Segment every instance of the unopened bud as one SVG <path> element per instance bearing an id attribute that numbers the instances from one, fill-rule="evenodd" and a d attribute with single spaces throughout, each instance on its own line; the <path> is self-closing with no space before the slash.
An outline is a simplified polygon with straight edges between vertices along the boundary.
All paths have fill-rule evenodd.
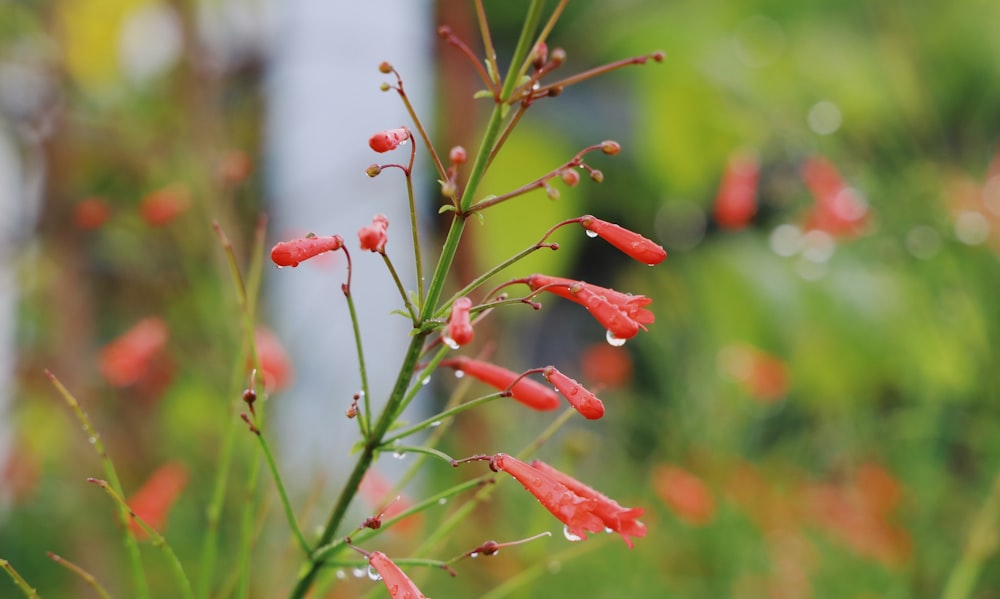
<path id="1" fill-rule="evenodd" d="M 440 38 L 445 39 L 452 35 L 452 31 L 450 27 L 445 25 L 443 25 L 438 28 L 437 33 Z"/>
<path id="2" fill-rule="evenodd" d="M 380 174 L 382 170 L 381 166 L 377 164 L 373 164 L 366 168 L 365 172 L 370 178 L 374 178 Z"/>
<path id="3" fill-rule="evenodd" d="M 555 86 L 548 89 L 547 96 L 550 97 L 555 97 L 560 95 L 563 91 L 563 86 Z"/>
<path id="4" fill-rule="evenodd" d="M 572 187 L 576 186 L 580 180 L 580 176 L 577 170 L 571 169 L 566 169 L 561 172 L 561 177 L 563 181 L 567 186 Z"/>
<path id="5" fill-rule="evenodd" d="M 558 190 L 550 186 L 546 185 L 545 187 L 547 195 L 550 200 L 558 200 L 560 195 Z"/>
<path id="6" fill-rule="evenodd" d="M 565 62 L 566 58 L 566 52 L 561 48 L 554 48 L 551 53 L 551 61 L 553 68 L 561 65 Z"/>
<path id="7" fill-rule="evenodd" d="M 390 90 L 391 86 L 387 83 L 383 82 L 379 87 L 380 91 L 386 92 Z"/>
<path id="8" fill-rule="evenodd" d="M 533 49 L 533 67 L 537 70 L 542 68 L 547 60 L 548 48 L 545 42 L 538 42 Z"/>
<path id="9" fill-rule="evenodd" d="M 601 143 L 601 151 L 605 154 L 611 155 L 615 155 L 619 153 L 621 149 L 620 143 L 610 140 L 606 140 Z"/>
<path id="10" fill-rule="evenodd" d="M 662 51 L 655 51 L 651 56 L 655 62 L 662 62 L 665 58 L 665 53 Z"/>
<path id="11" fill-rule="evenodd" d="M 393 68 L 389 62 L 384 61 L 380 63 L 378 68 L 380 72 L 384 74 L 388 74 L 392 72 Z"/>
<path id="12" fill-rule="evenodd" d="M 467 162 L 467 153 L 464 147 L 459 145 L 455 145 L 457 146 L 452 147 L 449 153 L 449 158 L 452 164 L 458 165 Z"/>
<path id="13" fill-rule="evenodd" d="M 441 183 L 441 191 L 442 195 L 448 198 L 453 198 L 457 192 L 457 188 L 454 182 L 449 180 Z"/>
<path id="14" fill-rule="evenodd" d="M 351 405 L 345 412 L 346 418 L 352 419 L 356 417 L 358 413 L 358 407 L 355 405 Z"/>
<path id="15" fill-rule="evenodd" d="M 599 183 L 603 182 L 604 178 L 603 172 L 599 170 L 595 169 L 590 172 L 590 177 L 594 182 Z"/>

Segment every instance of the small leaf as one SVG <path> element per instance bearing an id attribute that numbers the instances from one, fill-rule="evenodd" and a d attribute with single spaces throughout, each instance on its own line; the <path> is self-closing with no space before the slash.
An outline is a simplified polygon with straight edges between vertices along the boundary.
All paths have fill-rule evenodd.
<path id="1" fill-rule="evenodd" d="M 473 99 L 493 98 L 493 94 L 491 91 L 483 89 L 484 90 L 479 90 L 473 94 Z"/>
<path id="2" fill-rule="evenodd" d="M 451 211 L 451 212 L 455 212 L 456 210 L 455 206 L 450 204 L 446 204 L 444 205 L 443 205 L 439 208 L 438 213 L 440 214 Z"/>
<path id="3" fill-rule="evenodd" d="M 491 61 L 487 60 L 485 62 L 485 66 L 490 79 L 492 81 L 495 83 L 498 81 L 497 75 L 493 69 L 493 65 L 492 65 Z"/>

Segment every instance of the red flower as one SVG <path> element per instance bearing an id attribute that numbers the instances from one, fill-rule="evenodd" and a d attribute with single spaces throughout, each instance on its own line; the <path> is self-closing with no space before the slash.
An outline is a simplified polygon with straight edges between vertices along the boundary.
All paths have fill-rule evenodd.
<path id="1" fill-rule="evenodd" d="M 575 380 L 563 374 L 553 367 L 548 365 L 543 371 L 543 375 L 567 400 L 578 412 L 588 419 L 599 419 L 604 415 L 605 409 L 601 400 Z"/>
<path id="2" fill-rule="evenodd" d="M 326 252 L 340 250 L 343 246 L 343 240 L 338 234 L 326 237 L 312 236 L 290 241 L 280 242 L 271 249 L 271 259 L 279 267 L 289 266 L 296 267 L 301 262 Z"/>
<path id="3" fill-rule="evenodd" d="M 372 219 L 372 224 L 361 228 L 358 233 L 361 249 L 379 253 L 383 253 L 387 242 L 387 229 L 389 223 L 386 217 L 382 215 L 377 215 Z"/>
<path id="4" fill-rule="evenodd" d="M 777 357 L 749 345 L 736 344 L 723 348 L 719 353 L 720 364 L 726 373 L 738 382 L 753 399 L 763 404 L 769 404 L 784 398 L 788 394 L 790 377 L 787 365 Z"/>
<path id="5" fill-rule="evenodd" d="M 512 383 L 517 380 L 520 374 L 490 363 L 465 357 L 442 360 L 440 365 L 460 371 L 499 390 L 505 390 L 510 386 L 512 398 L 531 408 L 542 411 L 554 410 L 561 404 L 558 395 L 549 387 L 531 379 L 521 378 L 511 388 Z"/>
<path id="6" fill-rule="evenodd" d="M 803 164 L 802 175 L 816 202 L 807 216 L 805 230 L 819 230 L 835 237 L 849 237 L 860 233 L 866 219 L 868 210 L 865 203 L 856 192 L 845 184 L 835 166 L 821 157 L 812 157 Z"/>
<path id="7" fill-rule="evenodd" d="M 177 183 L 160 189 L 147 195 L 141 200 L 140 213 L 142 217 L 149 225 L 157 227 L 167 225 L 188 209 L 190 202 L 190 193 L 185 185 Z"/>
<path id="8" fill-rule="evenodd" d="M 655 468 L 651 476 L 654 491 L 679 519 L 691 525 L 704 525 L 712 520 L 715 510 L 715 503 L 713 495 L 707 486 L 696 476 L 679 467 L 670 465 L 662 465 Z"/>
<path id="9" fill-rule="evenodd" d="M 154 362 L 164 349 L 169 338 L 169 331 L 165 322 L 157 317 L 150 317 L 142 320 L 103 348 L 100 354 L 100 371 L 107 381 L 114 387 L 126 387 L 156 374 Z"/>
<path id="10" fill-rule="evenodd" d="M 180 463 L 172 462 L 164 465 L 157 469 L 138 490 L 126 502 L 134 514 L 156 531 L 161 532 L 165 524 L 169 512 L 188 480 L 188 474 L 186 468 Z M 139 538 L 144 538 L 147 534 L 135 520 L 130 520 L 130 529 Z"/>
<path id="11" fill-rule="evenodd" d="M 596 533 L 608 529 L 621 534 L 630 549 L 633 545 L 630 537 L 643 537 L 646 533 L 645 525 L 635 519 L 643 514 L 643 508 L 624 508 L 614 501 L 586 485 L 546 464 L 536 460 L 530 465 L 500 452 L 489 459 L 492 470 L 506 472 L 516 479 L 527 490 L 552 514 L 566 525 L 567 533 L 586 540 L 586 532 Z"/>
<path id="12" fill-rule="evenodd" d="M 444 338 L 445 343 L 454 349 L 466 345 L 472 341 L 474 335 L 474 331 L 470 321 L 470 310 L 472 306 L 472 301 L 467 297 L 461 297 L 454 302 Z"/>
<path id="13" fill-rule="evenodd" d="M 263 376 L 266 390 L 271 393 L 280 391 L 290 384 L 292 377 L 292 369 L 290 361 L 281 343 L 271 330 L 264 327 L 256 327 L 254 337 L 255 345 Z"/>
<path id="14" fill-rule="evenodd" d="M 546 291 L 583 305 L 589 294 L 573 293 L 573 289 L 578 285 L 582 285 L 611 304 L 626 315 L 630 319 L 641 325 L 652 324 L 655 320 L 655 315 L 650 311 L 644 308 L 652 302 L 650 298 L 640 295 L 634 295 L 575 280 L 538 274 L 534 274 L 527 278 L 526 282 L 535 292 L 544 286 Z"/>
<path id="15" fill-rule="evenodd" d="M 747 226 L 750 222 L 757 210 L 757 189 L 759 173 L 759 162 L 753 155 L 744 153 L 736 153 L 729 158 L 714 205 L 714 217 L 720 227 L 731 229 L 741 229 Z"/>
<path id="16" fill-rule="evenodd" d="M 581 356 L 581 371 L 589 382 L 605 388 L 614 388 L 623 386 L 631 379 L 633 368 L 628 352 L 620 348 L 610 346 L 605 343 L 595 343 L 585 348 Z"/>
<path id="17" fill-rule="evenodd" d="M 379 153 L 383 153 L 395 149 L 410 138 L 409 130 L 404 127 L 382 131 L 371 136 L 369 142 L 370 148 Z"/>
<path id="18" fill-rule="evenodd" d="M 652 266 L 660 263 L 666 258 L 667 254 L 663 247 L 639 234 L 612 223 L 595 218 L 589 214 L 580 218 L 579 222 L 584 229 L 600 237 L 630 257 L 644 264 Z"/>
<path id="19" fill-rule="evenodd" d="M 77 227 L 82 230 L 93 230 L 102 226 L 111 217 L 111 209 L 107 202 L 102 198 L 98 197 L 89 197 L 76 204 L 74 211 L 74 222 Z"/>
<path id="20" fill-rule="evenodd" d="M 368 555 L 369 564 L 378 572 L 389 591 L 390 595 L 393 599 L 427 599 L 412 580 L 407 577 L 404 572 L 383 553 L 375 550 Z"/>

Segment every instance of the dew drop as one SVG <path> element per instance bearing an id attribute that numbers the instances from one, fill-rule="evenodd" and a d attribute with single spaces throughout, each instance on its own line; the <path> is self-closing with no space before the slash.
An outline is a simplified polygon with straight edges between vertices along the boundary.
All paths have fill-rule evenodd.
<path id="1" fill-rule="evenodd" d="M 478 558 L 479 555 L 478 552 L 473 552 L 469 554 L 469 557 L 472 559 Z"/>
<path id="2" fill-rule="evenodd" d="M 432 377 L 428 376 L 421 381 L 421 385 L 425 386 L 430 383 Z"/>
<path id="3" fill-rule="evenodd" d="M 363 567 L 353 567 L 352 570 L 352 575 L 356 578 L 364 578 L 367 574 L 367 569 Z"/>
<path id="4" fill-rule="evenodd" d="M 446 344 L 447 346 L 453 350 L 456 350 L 460 348 L 460 345 L 453 339 L 446 335 L 442 337 L 442 342 Z"/>
<path id="5" fill-rule="evenodd" d="M 430 423 L 429 427 L 437 427 L 441 425 L 442 423 L 442 421 L 438 420 Z"/>
<path id="6" fill-rule="evenodd" d="M 605 527 L 604 532 L 609 534 L 614 532 L 611 528 L 607 527 Z"/>
<path id="7" fill-rule="evenodd" d="M 401 460 L 405 459 L 406 455 L 406 452 L 398 450 L 394 450 L 392 454 L 392 457 L 396 459 Z"/>
<path id="8" fill-rule="evenodd" d="M 461 370 L 455 370 L 454 374 L 455 378 L 461 379 L 465 376 L 465 372 Z"/>
<path id="9" fill-rule="evenodd" d="M 96 444 L 97 442 L 97 437 L 95 436 L 91 436 L 88 438 L 88 442 L 91 444 Z"/>
<path id="10" fill-rule="evenodd" d="M 591 238 L 595 238 L 598 237 L 598 233 L 594 231 L 588 229 L 584 231 L 586 235 Z"/>
<path id="11" fill-rule="evenodd" d="M 336 578 L 340 580 L 343 580 L 347 578 L 347 574 L 346 573 L 343 569 L 338 569 L 336 572 Z"/>
<path id="12" fill-rule="evenodd" d="M 569 530 L 568 525 L 565 525 L 563 529 L 563 533 L 566 539 L 573 542 L 580 541 L 584 539 L 580 536 L 574 534 Z"/>
<path id="13" fill-rule="evenodd" d="M 627 339 L 615 337 L 613 333 L 609 329 L 606 334 L 606 339 L 608 344 L 614 347 L 621 347 L 626 343 Z"/>
<path id="14" fill-rule="evenodd" d="M 368 578 L 374 581 L 378 581 L 381 580 L 382 576 L 373 566 L 369 565 L 367 569 L 367 574 Z"/>
<path id="15" fill-rule="evenodd" d="M 440 505 L 444 505 L 448 502 L 447 498 L 440 498 L 437 503 Z"/>

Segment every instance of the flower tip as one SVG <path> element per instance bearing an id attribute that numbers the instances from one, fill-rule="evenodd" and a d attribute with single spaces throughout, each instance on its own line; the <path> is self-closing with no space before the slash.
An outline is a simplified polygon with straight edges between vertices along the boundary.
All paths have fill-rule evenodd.
<path id="1" fill-rule="evenodd" d="M 662 51 L 655 51 L 651 56 L 651 57 L 654 61 L 659 63 L 664 61 L 665 57 L 665 53 Z"/>
<path id="2" fill-rule="evenodd" d="M 384 74 L 388 74 L 393 71 L 393 67 L 388 61 L 384 61 L 379 64 L 378 68 L 379 72 Z"/>
<path id="3" fill-rule="evenodd" d="M 365 172 L 368 177 L 373 178 L 377 176 L 381 173 L 382 169 L 380 165 L 376 164 L 373 164 L 366 168 Z"/>
<path id="4" fill-rule="evenodd" d="M 464 147 L 460 145 L 455 145 L 457 146 L 452 147 L 449 153 L 449 158 L 452 164 L 457 165 L 464 164 L 467 160 L 467 152 Z"/>
<path id="5" fill-rule="evenodd" d="M 611 155 L 616 155 L 621 151 L 621 147 L 619 143 L 615 141 L 611 140 L 606 140 L 601 143 L 601 150 L 604 154 Z"/>
<path id="6" fill-rule="evenodd" d="M 404 127 L 380 131 L 369 138 L 369 145 L 374 152 L 383 153 L 395 149 L 409 139 L 410 135 L 409 130 Z"/>

